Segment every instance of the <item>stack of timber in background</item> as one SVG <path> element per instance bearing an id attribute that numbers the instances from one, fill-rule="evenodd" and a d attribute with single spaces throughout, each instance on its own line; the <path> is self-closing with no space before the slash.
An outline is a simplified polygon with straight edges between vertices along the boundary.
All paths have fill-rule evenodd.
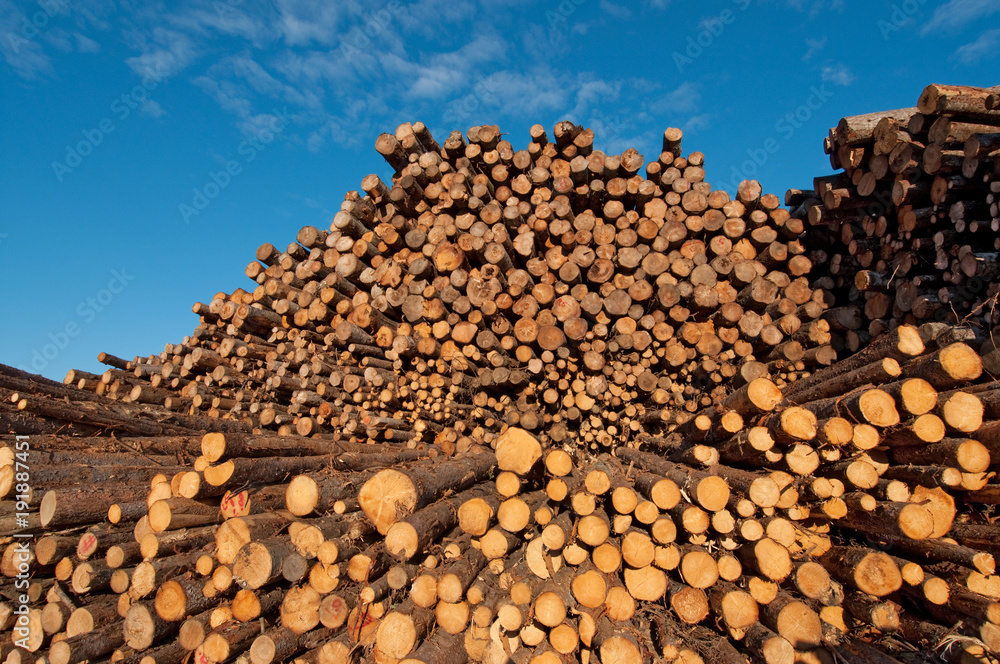
<path id="1" fill-rule="evenodd" d="M 1000 197 L 1000 90 L 931 84 L 922 92 L 915 107 L 842 118 L 824 142 L 833 167 L 843 172 L 814 179 L 812 190 L 789 190 L 784 201 L 793 208 L 792 215 L 811 225 L 806 237 L 814 263 L 828 265 L 814 285 L 835 294 L 835 306 L 826 314 L 838 346 L 853 352 L 901 322 L 918 324 L 929 321 L 976 324 L 975 335 L 982 341 L 1000 320 L 996 305 L 1000 267 Z"/>

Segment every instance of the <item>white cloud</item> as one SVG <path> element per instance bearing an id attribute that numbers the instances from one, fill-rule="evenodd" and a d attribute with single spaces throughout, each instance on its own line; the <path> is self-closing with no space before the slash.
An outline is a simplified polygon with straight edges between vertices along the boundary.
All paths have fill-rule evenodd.
<path id="1" fill-rule="evenodd" d="M 279 24 L 286 43 L 290 45 L 305 45 L 315 41 L 322 44 L 331 44 L 338 36 L 337 28 L 340 21 L 340 2 L 325 2 L 321 0 L 278 0 Z"/>
<path id="2" fill-rule="evenodd" d="M 646 0 L 646 3 L 651 7 L 658 9 L 665 9 L 669 6 L 670 0 Z"/>
<path id="3" fill-rule="evenodd" d="M 651 111 L 657 114 L 679 114 L 693 112 L 699 107 L 701 100 L 701 93 L 698 85 L 688 81 L 662 96 L 657 97 L 652 103 Z"/>
<path id="4" fill-rule="evenodd" d="M 51 27 L 43 32 L 41 36 L 43 40 L 57 49 L 64 52 L 71 52 L 75 49 L 71 34 L 60 28 L 56 27 Z"/>
<path id="5" fill-rule="evenodd" d="M 441 39 L 440 25 L 454 23 L 469 20 L 474 20 L 478 13 L 475 2 L 455 2 L 451 0 L 418 0 L 415 2 L 403 3 L 403 7 L 397 16 L 391 16 L 392 20 L 398 20 L 407 31 L 419 32 L 425 36 L 437 39 Z"/>
<path id="6" fill-rule="evenodd" d="M 213 98 L 225 110 L 234 114 L 238 117 L 244 119 L 250 116 L 252 112 L 252 102 L 249 98 L 248 92 L 243 86 L 228 80 L 220 80 L 207 75 L 193 78 L 194 83 Z"/>
<path id="7" fill-rule="evenodd" d="M 51 73 L 52 69 L 50 60 L 38 40 L 39 32 L 25 15 L 21 13 L 13 3 L 4 2 L 0 4 L 0 49 L 5 61 L 19 76 L 25 79 L 34 79 L 43 74 Z"/>
<path id="8" fill-rule="evenodd" d="M 581 118 L 593 108 L 614 101 L 619 95 L 619 90 L 617 86 L 600 79 L 588 80 L 581 76 L 577 82 L 573 95 L 575 99 L 575 106 L 570 112 L 573 117 Z"/>
<path id="9" fill-rule="evenodd" d="M 226 2 L 215 1 L 212 10 L 197 8 L 187 13 L 174 16 L 169 19 L 174 27 L 182 28 L 209 37 L 212 31 L 227 35 L 243 37 L 256 45 L 261 45 L 278 36 L 277 16 L 265 14 L 252 16 Z"/>
<path id="10" fill-rule="evenodd" d="M 145 38 L 140 35 L 139 40 L 145 42 L 142 47 L 144 54 L 126 59 L 126 63 L 137 75 L 144 76 L 152 72 L 162 77 L 170 77 L 183 70 L 197 58 L 198 50 L 194 42 L 189 36 L 177 31 L 158 27 L 153 29 L 152 38 L 153 44 L 149 44 Z"/>
<path id="11" fill-rule="evenodd" d="M 77 43 L 77 50 L 80 52 L 85 52 L 89 53 L 94 52 L 98 52 L 101 48 L 99 43 L 84 35 L 79 33 L 74 33 Z"/>
<path id="12" fill-rule="evenodd" d="M 379 56 L 381 63 L 390 75 L 394 74 L 403 76 L 412 81 L 408 87 L 407 96 L 417 99 L 442 99 L 452 94 L 464 84 L 473 79 L 478 66 L 492 63 L 503 58 L 505 51 L 505 41 L 498 36 L 482 35 L 454 51 L 436 54 L 430 57 L 425 64 L 410 61 L 396 54 L 383 54 Z"/>
<path id="13" fill-rule="evenodd" d="M 633 15 L 631 10 L 624 6 L 615 4 L 608 0 L 601 0 L 600 5 L 601 9 L 615 19 L 624 21 L 631 19 Z"/>
<path id="14" fill-rule="evenodd" d="M 848 67 L 842 64 L 835 64 L 837 65 L 825 66 L 822 70 L 822 80 L 842 86 L 849 86 L 855 79 L 855 77 Z"/>
<path id="15" fill-rule="evenodd" d="M 708 128 L 710 126 L 712 115 L 707 113 L 693 116 L 684 123 L 681 128 L 684 133 L 693 132 Z"/>
<path id="16" fill-rule="evenodd" d="M 266 71 L 248 55 L 232 57 L 229 61 L 236 76 L 248 82 L 257 93 L 275 95 L 281 92 L 283 85 Z"/>
<path id="17" fill-rule="evenodd" d="M 1000 11 L 1000 4 L 994 0 L 951 0 L 943 5 L 937 7 L 930 19 L 921 29 L 921 35 L 926 35 L 942 30 L 957 31 L 978 20 Z"/>
<path id="18" fill-rule="evenodd" d="M 14 37 L 10 39 L 0 39 L 0 50 L 3 54 L 5 62 L 21 77 L 29 80 L 37 78 L 43 74 L 50 74 L 52 70 L 50 59 L 39 44 L 34 41 L 24 40 L 14 32 Z"/>
<path id="19" fill-rule="evenodd" d="M 844 0 L 785 0 L 784 4 L 794 10 L 807 12 L 811 18 L 816 16 L 824 10 L 833 11 L 841 11 L 844 7 Z"/>
<path id="20" fill-rule="evenodd" d="M 984 32 L 974 41 L 968 44 L 962 46 L 956 50 L 955 57 L 961 62 L 966 65 L 972 65 L 976 64 L 985 58 L 996 56 L 1000 49 L 1000 29 L 992 29 Z"/>
<path id="21" fill-rule="evenodd" d="M 140 106 L 140 112 L 154 118 L 158 118 L 166 115 L 166 112 L 158 102 L 147 98 Z"/>
<path id="22" fill-rule="evenodd" d="M 808 49 L 802 57 L 802 61 L 808 62 L 813 56 L 824 48 L 828 40 L 829 39 L 825 36 L 821 39 L 814 39 L 806 38 L 806 44 Z"/>

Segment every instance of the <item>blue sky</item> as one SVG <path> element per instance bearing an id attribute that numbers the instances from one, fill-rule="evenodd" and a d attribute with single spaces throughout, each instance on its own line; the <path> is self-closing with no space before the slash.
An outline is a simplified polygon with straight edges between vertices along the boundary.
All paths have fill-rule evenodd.
<path id="1" fill-rule="evenodd" d="M 242 273 L 261 242 L 287 246 L 302 225 L 327 227 L 344 194 L 369 173 L 392 174 L 373 148 L 375 137 L 405 121 L 423 120 L 442 141 L 450 130 L 497 123 L 517 149 L 528 143 L 528 127 L 568 119 L 595 129 L 597 147 L 613 154 L 631 146 L 655 159 L 666 126 L 684 128 L 684 150 L 705 152 L 708 180 L 730 192 L 740 178 L 752 176 L 777 195 L 831 171 L 821 140 L 841 116 L 914 105 L 922 88 L 930 82 L 981 85 L 1000 84 L 1000 2 L 985 0 L 866 2 L 790 0 L 723 0 L 715 2 L 576 0 L 429 0 L 362 3 L 303 0 L 193 0 L 167 3 L 90 0 L 0 1 L 0 155 L 0 257 L 4 272 L 0 361 L 61 379 L 69 368 L 101 370 L 95 355 L 103 350 L 127 357 L 157 353 L 190 332 L 197 322 L 190 305 L 210 301 L 215 292 L 253 285 Z"/>

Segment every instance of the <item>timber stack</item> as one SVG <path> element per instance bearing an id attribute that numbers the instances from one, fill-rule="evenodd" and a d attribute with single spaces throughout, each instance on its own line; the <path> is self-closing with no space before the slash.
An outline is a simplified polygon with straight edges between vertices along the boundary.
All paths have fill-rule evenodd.
<path id="1" fill-rule="evenodd" d="M 838 324 L 842 289 L 811 244 L 807 216 L 791 214 L 753 181 L 742 182 L 735 200 L 705 183 L 702 154 L 682 156 L 680 130 L 667 129 L 661 155 L 647 164 L 635 150 L 609 156 L 596 149 L 592 132 L 563 121 L 551 135 L 534 126 L 528 149 L 515 151 L 494 126 L 476 127 L 438 143 L 421 123 L 405 124 L 375 143 L 394 171 L 390 185 L 369 174 L 325 230 L 304 227 L 284 252 L 263 244 L 246 272 L 258 285 L 194 305 L 201 319 L 193 334 L 157 355 L 126 360 L 102 353 L 106 374 L 71 371 L 63 385 L 5 367 L 0 372 L 0 423 L 29 437 L 28 457 L 10 435 L 0 453 L 1 531 L 35 536 L 26 560 L 19 539 L 6 540 L 0 565 L 0 660 L 12 664 L 123 661 L 145 664 L 427 662 L 855 662 L 995 662 L 1000 645 L 1000 580 L 993 560 L 1000 529 L 990 511 L 1000 500 L 1000 387 L 989 375 L 992 348 L 960 327 L 900 319 L 850 343 Z"/>
<path id="2" fill-rule="evenodd" d="M 996 305 L 1000 270 L 1000 197 L 1000 106 L 997 102 L 1000 88 L 975 88 L 934 84 L 923 90 L 914 107 L 843 118 L 829 133 L 824 145 L 837 174 L 814 178 L 812 190 L 789 190 L 784 201 L 793 208 L 792 216 L 807 221 L 811 228 L 806 235 L 812 258 L 830 266 L 815 284 L 835 295 L 835 305 L 826 315 L 838 344 L 854 351 L 899 323 L 919 324 L 926 322 L 977 323 L 980 338 L 1000 321 Z"/>

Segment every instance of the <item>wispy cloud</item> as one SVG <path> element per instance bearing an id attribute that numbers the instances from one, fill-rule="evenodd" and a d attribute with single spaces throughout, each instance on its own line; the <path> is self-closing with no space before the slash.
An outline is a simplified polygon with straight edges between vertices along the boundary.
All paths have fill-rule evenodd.
<path id="1" fill-rule="evenodd" d="M 155 27 L 150 38 L 142 35 L 138 36 L 143 54 L 126 59 L 126 63 L 138 76 L 144 76 L 152 72 L 164 78 L 168 78 L 180 72 L 193 62 L 198 55 L 198 48 L 189 36 L 176 30 Z"/>
<path id="2" fill-rule="evenodd" d="M 681 114 L 693 112 L 700 106 L 701 98 L 700 87 L 696 84 L 689 81 L 660 96 L 653 101 L 651 111 L 673 114 Z"/>
<path id="3" fill-rule="evenodd" d="M 845 5 L 843 0 L 784 0 L 785 5 L 797 11 L 807 12 L 812 18 L 824 11 L 842 11 Z"/>
<path id="4" fill-rule="evenodd" d="M 964 64 L 968 65 L 972 65 L 976 64 L 985 58 L 995 57 L 1000 51 L 1000 29 L 992 29 L 984 32 L 974 41 L 960 47 L 956 50 L 955 57 Z"/>
<path id="5" fill-rule="evenodd" d="M 628 20 L 632 18 L 633 14 L 631 10 L 624 6 L 616 4 L 608 0 L 601 0 L 600 6 L 603 11 L 616 20 Z"/>
<path id="6" fill-rule="evenodd" d="M 693 132 L 708 128 L 711 124 L 712 114 L 706 113 L 693 116 L 680 127 L 684 133 Z"/>
<path id="7" fill-rule="evenodd" d="M 140 104 L 140 112 L 146 115 L 154 118 L 158 118 L 166 115 L 166 112 L 158 101 L 147 99 Z"/>
<path id="8" fill-rule="evenodd" d="M 822 80 L 842 86 L 849 86 L 855 79 L 855 77 L 848 67 L 842 64 L 836 64 L 823 67 L 822 72 Z"/>
<path id="9" fill-rule="evenodd" d="M 974 22 L 1000 11 L 1000 4 L 994 0 L 952 0 L 936 8 L 928 22 L 921 27 L 921 35 L 926 35 L 940 30 L 955 31 L 959 30 Z"/>
<path id="10" fill-rule="evenodd" d="M 80 33 L 74 33 L 77 43 L 77 50 L 80 52 L 91 53 L 100 51 L 100 44 L 94 40 Z"/>
<path id="11" fill-rule="evenodd" d="M 66 53 L 77 52 L 93 52 L 100 49 L 98 43 L 74 30 L 96 23 L 98 19 L 84 6 L 77 7 L 62 0 L 54 0 L 50 3 L 15 3 L 8 0 L 0 0 L 0 53 L 8 66 L 21 78 L 29 80 L 50 76 L 53 72 L 52 59 L 46 51 L 47 47 Z"/>
<path id="12" fill-rule="evenodd" d="M 305 45 L 315 42 L 326 45 L 332 44 L 339 34 L 338 27 L 340 20 L 342 2 L 314 2 L 310 0 L 278 0 L 279 25 L 286 43 L 290 45 Z"/>
<path id="13" fill-rule="evenodd" d="M 808 48 L 806 52 L 802 57 L 802 61 L 808 62 L 811 58 L 825 48 L 825 46 L 829 38 L 825 36 L 821 39 L 814 39 L 806 38 L 806 44 Z"/>

